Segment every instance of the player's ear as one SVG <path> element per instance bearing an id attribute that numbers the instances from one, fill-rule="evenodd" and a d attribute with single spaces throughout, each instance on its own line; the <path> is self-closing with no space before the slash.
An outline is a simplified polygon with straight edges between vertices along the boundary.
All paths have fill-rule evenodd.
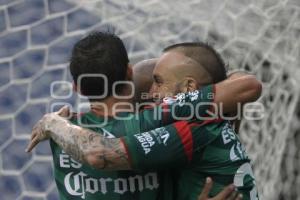
<path id="1" fill-rule="evenodd" d="M 76 92 L 77 92 L 77 86 L 73 81 L 72 85 L 73 87 L 73 91 Z"/>
<path id="2" fill-rule="evenodd" d="M 187 92 L 193 91 L 197 89 L 197 82 L 194 78 L 190 77 L 185 77 L 181 84 L 180 85 L 180 89 L 179 87 L 180 92 L 186 93 Z"/>
<path id="3" fill-rule="evenodd" d="M 188 89 L 187 90 L 188 92 L 197 90 L 197 82 L 194 78 L 190 77 L 188 79 Z"/>
<path id="4" fill-rule="evenodd" d="M 133 80 L 133 74 L 132 65 L 130 64 L 128 64 L 126 76 L 126 80 Z"/>
<path id="5" fill-rule="evenodd" d="M 77 93 L 81 94 L 81 90 L 80 92 L 79 89 L 75 83 L 73 81 L 73 91 L 77 92 Z"/>

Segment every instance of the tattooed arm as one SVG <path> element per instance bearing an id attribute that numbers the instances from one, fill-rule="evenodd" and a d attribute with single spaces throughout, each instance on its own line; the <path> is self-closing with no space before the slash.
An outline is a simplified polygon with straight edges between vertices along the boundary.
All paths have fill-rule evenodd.
<path id="1" fill-rule="evenodd" d="M 33 129 L 30 143 L 26 151 L 29 152 L 41 141 L 51 138 L 53 140 L 68 154 L 74 159 L 82 163 L 86 163 L 93 167 L 98 169 L 121 170 L 125 170 L 130 169 L 130 165 L 128 160 L 128 156 L 125 148 L 120 138 L 107 138 L 90 130 L 79 127 L 72 124 L 68 121 L 57 114 L 59 113 L 51 113 L 45 115 L 35 126 Z"/>

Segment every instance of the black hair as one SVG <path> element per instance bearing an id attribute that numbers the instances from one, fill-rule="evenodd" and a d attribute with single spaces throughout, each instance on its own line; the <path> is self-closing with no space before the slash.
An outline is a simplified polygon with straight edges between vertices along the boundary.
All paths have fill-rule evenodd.
<path id="1" fill-rule="evenodd" d="M 216 83 L 225 80 L 227 76 L 226 75 L 227 67 L 224 62 L 221 56 L 212 46 L 207 43 L 199 42 L 187 42 L 183 43 L 179 43 L 166 47 L 163 51 L 164 53 L 170 51 L 174 50 L 178 51 L 182 53 L 186 56 L 191 58 L 197 62 L 208 72 L 211 77 L 213 81 L 213 83 Z"/>
<path id="2" fill-rule="evenodd" d="M 122 41 L 119 37 L 112 33 L 108 32 L 94 32 L 85 37 L 76 43 L 73 48 L 70 65 L 70 71 L 74 81 L 76 85 L 80 90 L 83 95 L 90 96 L 100 96 L 104 94 L 105 89 L 107 89 L 107 96 L 103 97 L 105 98 L 112 95 L 113 89 L 112 87 L 114 82 L 119 81 L 124 81 L 126 78 L 126 74 L 129 61 L 127 52 L 124 45 Z M 91 74 L 102 75 L 106 77 L 108 81 L 106 86 L 103 79 L 98 77 L 83 77 L 79 86 L 78 82 L 81 75 Z M 120 84 L 116 88 L 116 92 L 119 93 L 123 87 Z M 99 100 L 98 98 L 89 98 L 90 101 Z"/>

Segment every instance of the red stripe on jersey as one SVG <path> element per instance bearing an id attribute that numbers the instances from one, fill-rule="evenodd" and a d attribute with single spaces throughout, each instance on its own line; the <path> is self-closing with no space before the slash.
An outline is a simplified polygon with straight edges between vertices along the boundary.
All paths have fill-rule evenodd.
<path id="1" fill-rule="evenodd" d="M 139 110 L 141 111 L 150 109 L 154 109 L 154 107 L 149 105 L 146 105 L 142 107 L 143 108 Z"/>
<path id="2" fill-rule="evenodd" d="M 163 117 L 162 115 L 163 119 L 163 122 L 167 122 L 168 116 L 169 109 L 168 111 L 168 109 L 169 105 L 164 103 L 162 103 L 162 107 Z"/>
<path id="3" fill-rule="evenodd" d="M 218 118 L 214 119 L 206 120 L 200 123 L 200 127 L 201 126 L 212 123 L 216 123 L 224 121 L 222 118 Z"/>
<path id="4" fill-rule="evenodd" d="M 174 123 L 175 128 L 176 128 L 181 139 L 181 141 L 183 145 L 185 153 L 188 159 L 188 161 L 190 161 L 192 160 L 193 152 L 193 139 L 191 130 L 189 125 L 188 122 L 184 121 L 181 121 Z"/>
<path id="5" fill-rule="evenodd" d="M 133 162 L 130 154 L 129 151 L 128 147 L 125 141 L 124 142 L 124 138 L 121 137 L 120 140 L 124 147 L 127 155 L 128 157 L 129 164 L 131 167 L 132 169 L 133 167 Z"/>

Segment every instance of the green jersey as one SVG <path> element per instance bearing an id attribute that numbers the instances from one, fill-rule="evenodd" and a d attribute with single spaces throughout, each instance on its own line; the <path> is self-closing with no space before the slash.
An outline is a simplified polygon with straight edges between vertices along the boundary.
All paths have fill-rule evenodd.
<path id="1" fill-rule="evenodd" d="M 51 140 L 51 147 L 53 155 L 55 174 L 55 178 L 60 197 L 61 200 L 79 199 L 100 200 L 118 200 L 153 199 L 158 199 L 160 194 L 158 189 L 162 182 L 159 172 L 148 170 L 150 171 L 110 171 L 98 170 L 84 164 L 79 163 L 72 159 L 70 156 L 63 152 L 59 146 Z M 101 133 L 110 138 L 125 136 L 122 133 L 126 134 L 136 130 L 127 123 L 121 123 L 115 120 L 109 120 L 106 126 L 101 128 L 101 132 L 95 128 L 90 128 Z M 92 113 L 85 113 L 78 117 L 83 123 L 92 125 L 101 123 L 105 120 L 96 116 Z M 73 116 L 72 123 L 77 124 L 78 120 Z"/>
<path id="2" fill-rule="evenodd" d="M 223 121 L 207 125 L 206 126 L 207 131 L 213 133 L 214 135 L 218 135 L 214 140 L 203 148 L 195 152 L 190 164 L 179 171 L 177 171 L 177 197 L 181 200 L 197 200 L 197 197 L 201 191 L 205 183 L 206 177 L 212 177 L 214 184 L 210 194 L 212 198 L 228 185 L 232 183 L 236 186 L 239 192 L 243 194 L 243 200 L 258 200 L 258 195 L 251 164 L 244 147 L 239 140 L 238 136 L 234 132 L 231 125 L 228 121 Z M 190 128 L 198 132 L 196 127 Z"/>
<path id="3" fill-rule="evenodd" d="M 136 171 L 117 171 L 111 172 L 96 170 L 84 165 L 75 162 L 62 152 L 52 141 L 51 146 L 53 151 L 55 168 L 55 176 L 61 199 L 130 199 L 179 199 L 196 200 L 202 188 L 206 176 L 211 176 L 215 182 L 211 195 L 215 195 L 227 185 L 233 182 L 239 187 L 239 191 L 244 194 L 244 199 L 255 200 L 257 195 L 254 180 L 249 161 L 241 144 L 227 121 L 221 120 L 204 121 L 198 120 L 178 121 L 167 126 L 149 130 L 176 121 L 175 116 L 190 116 L 191 109 L 183 103 L 190 102 L 194 105 L 202 102 L 209 101 L 206 94 L 212 92 L 212 87 L 207 87 L 200 93 L 196 92 L 183 96 L 178 96 L 174 102 L 179 102 L 180 106 L 176 109 L 171 98 L 169 104 L 160 105 L 161 120 L 153 119 L 153 108 L 139 113 L 139 118 L 133 118 L 134 114 L 130 113 L 119 113 L 128 120 L 122 121 L 112 119 L 108 120 L 104 127 L 92 127 L 94 131 L 102 133 L 107 137 L 119 137 L 125 145 L 132 167 Z M 81 124 L 100 124 L 104 120 L 91 113 L 87 113 L 79 117 Z M 196 110 L 203 112 L 209 108 L 210 104 L 204 104 Z M 73 120 L 73 123 L 78 123 L 78 120 Z M 165 169 L 174 169 L 168 171 Z"/>
<path id="4" fill-rule="evenodd" d="M 65 154 L 59 146 L 51 140 L 50 143 L 53 155 L 55 179 L 61 200 L 67 200 L 71 199 L 110 200 L 154 200 L 159 199 L 170 200 L 174 200 L 172 189 L 172 176 L 166 171 L 158 170 L 157 168 L 149 169 L 138 169 L 130 171 L 105 171 L 95 169 L 87 165 L 76 162 L 69 155 Z M 133 134 L 143 132 L 172 123 L 182 117 L 189 117 L 193 111 L 186 103 L 190 103 L 195 107 L 198 114 L 204 113 L 212 106 L 209 104 L 198 104 L 200 103 L 213 101 L 214 93 L 214 87 L 210 85 L 197 92 L 184 95 L 180 95 L 175 99 L 168 99 L 172 102 L 168 104 L 162 104 L 154 108 L 150 108 L 138 113 L 119 113 L 118 117 L 127 120 L 117 120 L 114 118 L 105 118 L 99 117 L 90 112 L 72 118 L 71 122 L 78 125 L 86 127 L 107 137 L 116 137 L 121 138 L 124 142 L 125 146 L 131 149 L 130 145 L 125 143 Z M 151 142 L 144 145 L 144 150 L 151 148 Z M 168 136 L 161 134 L 162 140 Z M 168 193 L 163 192 L 168 190 Z"/>
<path id="5" fill-rule="evenodd" d="M 222 190 L 226 186 L 233 183 L 238 187 L 239 192 L 243 194 L 245 200 L 258 200 L 257 192 L 249 158 L 247 156 L 243 147 L 228 121 L 218 120 L 199 122 L 195 120 L 185 121 L 179 121 L 165 127 L 143 133 L 136 134 L 124 137 L 124 143 L 127 147 L 129 155 L 131 159 L 131 164 L 134 169 L 166 169 L 164 168 L 174 169 L 173 175 L 175 191 L 174 199 L 183 200 L 196 200 L 204 185 L 206 177 L 210 177 L 215 181 L 212 189 L 210 195 L 214 196 Z"/>

